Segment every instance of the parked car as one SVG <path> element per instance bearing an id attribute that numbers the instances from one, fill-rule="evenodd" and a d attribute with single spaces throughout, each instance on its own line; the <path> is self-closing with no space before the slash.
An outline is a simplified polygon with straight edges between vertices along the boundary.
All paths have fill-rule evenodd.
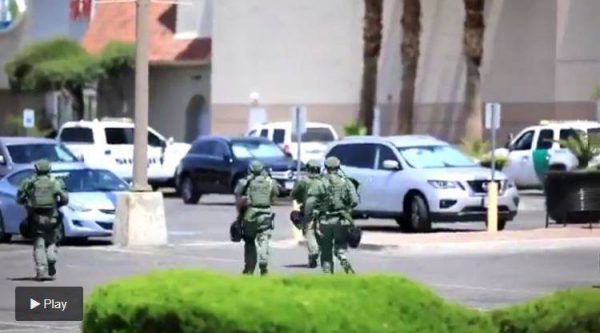
<path id="1" fill-rule="evenodd" d="M 306 127 L 306 131 L 301 137 L 301 145 L 300 160 L 305 163 L 312 159 L 322 160 L 328 144 L 339 139 L 338 135 L 333 127 L 329 124 L 314 122 L 307 122 Z M 252 129 L 247 135 L 255 137 L 259 136 L 267 138 L 277 144 L 287 153 L 291 155 L 294 159 L 298 159 L 298 150 L 297 152 L 298 143 L 297 136 L 292 134 L 292 122 L 275 122 L 260 125 Z"/>
<path id="2" fill-rule="evenodd" d="M 69 195 L 69 205 L 59 208 L 61 224 L 60 229 L 61 239 L 72 238 L 84 239 L 88 237 L 100 237 L 112 235 L 113 225 L 115 220 L 116 198 L 118 193 L 129 191 L 129 185 L 113 173 L 104 169 L 97 169 L 79 165 L 52 163 L 52 175 L 63 180 Z M 8 242 L 14 235 L 21 234 L 25 239 L 32 236 L 22 227 L 26 217 L 26 208 L 16 203 L 16 194 L 22 181 L 32 176 L 35 172 L 33 168 L 25 168 L 9 174 L 0 181 L 0 241 Z"/>
<path id="3" fill-rule="evenodd" d="M 334 156 L 340 159 L 343 173 L 359 182 L 360 204 L 355 208 L 354 215 L 358 218 L 394 218 L 403 230 L 409 232 L 415 231 L 424 232 L 430 230 L 433 222 L 486 221 L 487 211 L 487 187 L 491 177 L 491 170 L 480 166 L 473 160 L 446 142 L 438 140 L 429 136 L 407 135 L 391 137 L 360 136 L 347 138 L 332 144 L 326 153 L 327 157 Z M 496 172 L 496 178 L 499 183 L 498 209 L 499 213 L 498 227 L 501 231 L 507 223 L 516 216 L 519 202 L 519 195 L 513 182 L 508 180 L 502 172 Z"/>
<path id="4" fill-rule="evenodd" d="M 565 140 L 576 133 L 584 134 L 593 133 L 600 134 L 600 123 L 593 121 L 542 121 L 539 125 L 527 127 L 523 130 L 508 144 L 506 149 L 495 150 L 500 156 L 504 155 L 508 160 L 502 171 L 520 188 L 541 188 L 543 184 L 543 176 L 549 169 L 572 170 L 578 166 L 578 160 L 569 149 L 560 144 L 558 140 Z"/>
<path id="5" fill-rule="evenodd" d="M 25 137 L 0 137 L 0 178 L 11 172 L 24 168 L 30 167 L 36 162 L 41 159 L 46 159 L 51 162 L 80 163 L 74 154 L 67 148 L 57 141 L 52 139 Z"/>
<path id="6" fill-rule="evenodd" d="M 128 118 L 105 118 L 101 120 L 67 122 L 59 130 L 58 139 L 76 154 L 82 157 L 88 166 L 108 169 L 127 181 L 131 181 L 133 173 L 133 155 L 134 123 Z M 154 188 L 174 186 L 176 168 L 189 149 L 190 145 L 186 143 L 175 143 L 172 138 L 166 139 L 153 129 L 148 127 L 148 181 Z"/>
<path id="7" fill-rule="evenodd" d="M 231 138 L 219 136 L 204 136 L 194 141 L 188 153 L 182 160 L 177 173 L 177 187 L 184 202 L 190 204 L 196 204 L 203 194 L 232 194 L 239 180 L 246 176 L 250 162 L 256 160 L 262 162 L 281 187 L 281 194 L 289 194 L 293 188 L 297 164 L 293 159 L 285 154 L 279 147 L 269 140 L 264 138 L 248 137 Z"/>

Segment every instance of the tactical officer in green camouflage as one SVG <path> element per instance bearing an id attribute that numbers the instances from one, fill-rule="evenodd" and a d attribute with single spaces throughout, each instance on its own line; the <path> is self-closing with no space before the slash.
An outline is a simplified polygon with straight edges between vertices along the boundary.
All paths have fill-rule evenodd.
<path id="1" fill-rule="evenodd" d="M 305 212 L 305 217 L 308 221 L 318 219 L 319 223 L 321 254 L 321 266 L 325 273 L 334 273 L 333 251 L 340 262 L 346 273 L 355 273 L 347 257 L 348 240 L 347 242 L 348 230 L 352 223 L 351 211 L 359 202 L 358 194 L 352 182 L 341 173 L 339 159 L 331 157 L 324 162 L 327 172 L 322 181 L 316 183 L 310 187 Z"/>
<path id="2" fill-rule="evenodd" d="M 241 213 L 243 239 L 245 243 L 244 248 L 244 254 L 245 266 L 242 274 L 254 275 L 257 262 L 257 251 L 258 253 L 258 262 L 261 275 L 266 275 L 268 272 L 269 250 L 271 234 L 274 227 L 274 215 L 271 210 L 272 204 L 279 193 L 279 188 L 277 184 L 268 174 L 261 163 L 257 161 L 253 161 L 250 165 L 249 170 L 249 176 L 241 180 L 236 187 L 235 192 L 238 209 L 238 213 Z"/>
<path id="3" fill-rule="evenodd" d="M 300 210 L 302 211 L 306 204 L 308 197 L 308 190 L 312 184 L 321 181 L 320 163 L 316 160 L 312 160 L 307 163 L 308 176 L 301 179 L 295 185 L 291 195 L 294 200 L 300 205 Z M 318 264 L 317 261 L 319 257 L 319 246 L 317 237 L 316 220 L 308 220 L 303 225 L 303 232 L 307 240 L 308 254 L 308 264 L 310 268 L 316 268 Z"/>
<path id="4" fill-rule="evenodd" d="M 56 273 L 57 247 L 57 243 L 59 239 L 58 207 L 68 204 L 68 195 L 65 190 L 64 184 L 50 175 L 51 168 L 50 163 L 46 160 L 40 160 L 35 165 L 36 175 L 29 179 L 23 181 L 17 194 L 17 202 L 25 206 L 28 214 L 27 219 L 27 224 L 33 237 L 34 255 L 36 274 L 36 280 L 40 281 L 53 280 Z"/>

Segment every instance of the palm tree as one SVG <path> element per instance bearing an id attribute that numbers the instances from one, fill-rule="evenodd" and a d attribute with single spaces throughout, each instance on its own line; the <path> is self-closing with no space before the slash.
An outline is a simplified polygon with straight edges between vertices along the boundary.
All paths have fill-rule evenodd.
<path id="1" fill-rule="evenodd" d="M 381 48 L 383 0 L 365 0 L 365 10 L 363 36 L 364 43 L 363 50 L 363 66 L 361 96 L 359 114 L 359 123 L 366 128 L 368 135 L 372 133 L 374 114 L 374 108 L 376 103 L 377 89 L 378 61 Z"/>
<path id="2" fill-rule="evenodd" d="M 464 0 L 465 12 L 465 16 L 463 36 L 463 45 L 466 63 L 466 76 L 465 99 L 467 115 L 465 134 L 466 140 L 481 140 L 483 132 L 482 125 L 482 112 L 480 86 L 481 79 L 480 68 L 483 56 L 483 47 L 484 31 L 485 27 L 483 13 L 485 4 L 485 0 Z"/>
<path id="3" fill-rule="evenodd" d="M 403 5 L 403 11 L 401 21 L 403 31 L 403 35 L 401 45 L 402 67 L 402 83 L 400 95 L 399 115 L 397 118 L 396 131 L 400 134 L 409 134 L 413 132 L 413 123 L 415 84 L 417 76 L 418 63 L 420 52 L 421 14 L 421 7 L 420 0 L 404 0 Z"/>

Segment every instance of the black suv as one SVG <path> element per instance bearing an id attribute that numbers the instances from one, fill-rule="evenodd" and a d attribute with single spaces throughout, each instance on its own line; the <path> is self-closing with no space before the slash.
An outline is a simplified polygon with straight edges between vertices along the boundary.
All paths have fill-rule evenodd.
<path id="1" fill-rule="evenodd" d="M 238 181 L 246 176 L 250 162 L 256 160 L 261 161 L 270 172 L 272 177 L 279 183 L 283 195 L 288 195 L 293 187 L 295 179 L 296 162 L 278 146 L 265 138 L 257 137 L 248 137 L 230 138 L 219 136 L 204 136 L 195 140 L 187 154 L 181 161 L 177 170 L 176 181 L 176 187 L 184 202 L 188 204 L 197 204 L 202 194 L 232 194 Z"/>

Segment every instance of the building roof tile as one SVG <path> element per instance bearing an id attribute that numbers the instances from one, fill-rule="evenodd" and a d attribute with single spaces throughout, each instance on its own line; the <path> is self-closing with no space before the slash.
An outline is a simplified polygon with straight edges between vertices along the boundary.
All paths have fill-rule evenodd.
<path id="1" fill-rule="evenodd" d="M 203 63 L 210 63 L 211 49 L 211 38 L 176 38 L 176 28 L 177 8 L 176 4 L 151 3 L 149 10 L 149 20 L 150 40 L 149 59 L 150 63 L 165 63 L 191 61 Z M 84 47 L 91 53 L 99 53 L 110 41 L 135 42 L 135 2 L 104 3 L 96 5 L 95 11 L 83 40 Z"/>

